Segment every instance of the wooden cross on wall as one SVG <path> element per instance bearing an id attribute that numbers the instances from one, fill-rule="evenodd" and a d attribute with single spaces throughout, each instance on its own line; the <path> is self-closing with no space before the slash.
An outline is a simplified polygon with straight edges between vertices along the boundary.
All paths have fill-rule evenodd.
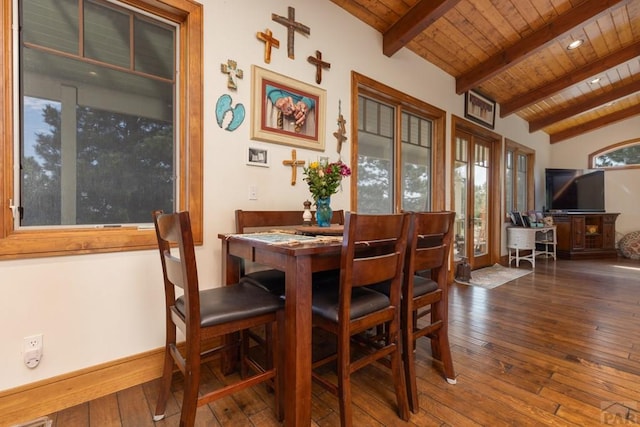
<path id="1" fill-rule="evenodd" d="M 270 63 L 271 57 L 271 51 L 272 47 L 279 48 L 279 40 L 278 40 L 272 36 L 272 31 L 268 29 L 264 32 L 257 32 L 257 38 L 265 43 L 264 59 L 265 63 Z"/>
<path id="2" fill-rule="evenodd" d="M 236 78 L 241 79 L 243 78 L 243 71 L 237 68 L 237 62 L 233 60 L 229 59 L 227 64 L 221 64 L 221 72 L 228 75 L 228 80 L 227 85 L 229 89 L 237 89 Z"/>
<path id="3" fill-rule="evenodd" d="M 295 9 L 289 5 L 288 10 L 288 18 L 272 13 L 272 20 L 283 25 L 287 28 L 287 50 L 289 58 L 294 59 L 294 37 L 296 31 L 307 36 L 310 35 L 310 28 L 305 25 L 295 21 Z"/>
<path id="4" fill-rule="evenodd" d="M 322 53 L 316 49 L 316 57 L 310 56 L 307 58 L 308 62 L 316 66 L 316 84 L 320 84 L 322 80 L 322 69 L 329 69 L 331 65 L 330 63 L 322 61 Z"/>
<path id="5" fill-rule="evenodd" d="M 283 160 L 283 165 L 292 167 L 291 185 L 293 186 L 296 184 L 297 176 L 297 167 L 302 166 L 304 166 L 305 162 L 306 161 L 297 160 L 296 151 L 294 148 L 291 153 L 293 159 L 289 160 Z"/>
<path id="6" fill-rule="evenodd" d="M 346 122 L 341 112 L 341 101 L 339 101 L 339 116 L 337 122 L 338 126 L 338 130 L 332 134 L 337 140 L 337 152 L 340 156 L 343 143 L 347 140 L 346 133 L 346 128 L 345 126 Z"/>

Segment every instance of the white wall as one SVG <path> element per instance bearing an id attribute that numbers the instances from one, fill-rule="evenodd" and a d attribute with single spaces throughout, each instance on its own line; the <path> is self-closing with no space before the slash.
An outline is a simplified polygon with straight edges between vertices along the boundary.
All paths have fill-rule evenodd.
<path id="1" fill-rule="evenodd" d="M 349 162 L 351 134 L 350 99 L 350 71 L 354 70 L 447 111 L 447 142 L 449 138 L 451 113 L 463 118 L 463 96 L 456 95 L 454 79 L 405 49 L 388 58 L 382 54 L 382 36 L 328 1 L 292 0 L 286 3 L 276 0 L 205 0 L 204 5 L 204 181 L 204 246 L 197 248 L 200 280 L 216 287 L 220 276 L 220 245 L 216 234 L 234 230 L 234 209 L 301 209 L 309 194 L 299 172 L 297 186 L 290 186 L 291 169 L 282 165 L 282 160 L 290 159 L 291 147 L 250 140 L 251 64 L 315 85 L 315 68 L 305 59 L 319 49 L 332 68 L 323 71 L 321 87 L 327 91 L 326 152 L 297 149 L 299 159 L 311 161 L 322 155 L 337 160 L 335 139 L 331 134 L 337 129 L 338 103 L 341 99 L 349 139 L 342 150 L 342 158 Z M 2 298 L 0 304 L 0 323 L 5 326 L 0 333 L 0 391 L 160 347 L 164 340 L 161 277 L 157 251 L 75 256 L 0 262 Z M 547 136 L 540 132 L 530 135 L 526 123 L 514 116 L 497 120 L 495 131 L 517 142 L 536 148 L 537 206 L 542 204 L 540 177 L 553 151 L 563 149 L 565 143 L 549 146 Z M 234 133 L 221 129 L 215 121 L 215 105 L 218 97 L 231 93 L 234 103 L 244 103 L 248 113 L 244 123 Z M 295 35 L 295 61 L 286 56 L 286 29 L 271 20 L 271 13 L 287 16 L 287 5 L 295 7 L 296 19 L 312 28 L 310 37 Z M 37 333 L 44 333 L 44 358 L 36 369 L 30 370 L 23 365 L 21 353 L 22 338 Z M 236 60 L 244 73 L 236 92 L 230 92 L 219 66 L 229 59 Z M 272 160 L 269 168 L 246 166 L 244 159 L 248 144 L 268 149 Z M 280 49 L 273 49 L 271 65 L 263 63 L 264 44 L 256 39 L 256 33 L 269 28 L 280 41 Z M 333 208 L 349 209 L 348 182 L 345 191 L 332 197 Z M 248 201 L 249 186 L 258 187 L 258 201 Z M 569 142 L 567 153 L 578 149 L 576 144 Z"/>
<path id="2" fill-rule="evenodd" d="M 550 163 L 548 167 L 561 168 L 589 168 L 589 154 L 617 143 L 638 138 L 640 134 L 640 115 L 600 129 L 552 145 Z M 620 213 L 616 223 L 616 241 L 620 239 L 623 235 L 632 231 L 640 230 L 640 169 L 626 169 L 622 170 L 605 170 L 605 207 L 607 212 L 615 212 Z"/>

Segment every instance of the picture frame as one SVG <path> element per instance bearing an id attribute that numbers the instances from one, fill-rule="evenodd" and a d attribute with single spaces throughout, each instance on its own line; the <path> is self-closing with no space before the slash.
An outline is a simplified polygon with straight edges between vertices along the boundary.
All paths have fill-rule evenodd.
<path id="1" fill-rule="evenodd" d="M 512 221 L 514 222 L 515 226 L 523 227 L 524 226 L 524 222 L 523 217 L 519 211 L 512 211 L 510 214 L 511 218 L 512 216 Z"/>
<path id="2" fill-rule="evenodd" d="M 464 111 L 465 117 L 489 128 L 494 129 L 495 124 L 496 106 L 496 102 L 473 90 L 470 90 L 465 93 L 465 107 Z"/>
<path id="3" fill-rule="evenodd" d="M 326 91 L 322 89 L 257 66 L 252 65 L 252 78 L 251 139 L 291 146 L 321 151 L 325 150 Z M 299 120 L 298 114 L 304 114 L 301 124 Z"/>
<path id="4" fill-rule="evenodd" d="M 246 164 L 252 166 L 269 167 L 269 161 L 270 159 L 268 151 L 266 148 L 255 147 L 253 146 L 248 146 L 246 154 Z"/>

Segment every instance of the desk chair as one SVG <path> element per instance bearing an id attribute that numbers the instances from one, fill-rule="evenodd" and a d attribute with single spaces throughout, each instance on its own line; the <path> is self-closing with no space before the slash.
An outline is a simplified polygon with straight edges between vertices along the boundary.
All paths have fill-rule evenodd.
<path id="1" fill-rule="evenodd" d="M 415 364 L 415 346 L 418 339 L 425 336 L 430 337 L 433 357 L 442 362 L 446 379 L 451 385 L 456 383 L 448 336 L 448 261 L 453 238 L 455 212 L 422 212 L 412 214 L 404 271 L 410 273 L 404 275 L 401 317 L 401 325 L 403 349 L 403 360 L 410 408 L 416 414 L 419 410 L 418 395 L 416 383 Z"/>
<path id="2" fill-rule="evenodd" d="M 402 276 L 409 224 L 410 214 L 370 215 L 347 213 L 344 230 L 341 257 L 341 269 L 337 283 L 323 283 L 317 287 L 314 283 L 312 303 L 314 326 L 335 335 L 337 339 L 337 352 L 313 363 L 313 379 L 339 398 L 341 426 L 352 426 L 351 388 L 349 376 L 358 370 L 381 359 L 389 357 L 396 396 L 398 415 L 404 420 L 408 420 L 410 415 L 402 366 L 399 338 Z M 359 354 L 352 360 L 351 337 L 371 329 L 375 329 L 379 325 L 385 325 L 385 335 L 382 340 L 366 348 L 358 346 Z M 337 385 L 316 372 L 316 368 L 333 361 L 337 362 L 338 376 Z M 379 282 L 389 283 L 390 295 L 383 294 L 366 287 Z"/>
<path id="3" fill-rule="evenodd" d="M 270 330 L 284 319 L 282 301 L 276 296 L 257 287 L 241 283 L 200 291 L 189 214 L 185 212 L 164 214 L 159 210 L 152 213 L 156 232 L 164 280 L 166 316 L 166 339 L 163 372 L 160 382 L 154 420 L 163 420 L 175 364 L 184 376 L 184 387 L 180 426 L 189 427 L 194 425 L 197 407 L 208 403 L 262 382 L 273 381 L 275 393 L 275 413 L 280 420 L 283 416 L 280 395 L 282 387 L 282 367 L 263 369 L 253 360 L 241 352 L 241 363 L 249 365 L 256 374 L 229 385 L 199 396 L 201 364 L 224 350 L 241 347 L 239 342 L 228 342 L 212 349 L 203 350 L 203 343 L 252 327 L 263 326 Z M 180 328 L 186 339 L 183 351 L 176 343 L 176 328 Z M 270 345 L 272 360 L 280 360 L 277 356 L 278 346 Z M 183 288 L 185 294 L 176 299 L 175 287 Z M 171 250 L 172 245 L 176 247 L 176 255 Z"/>

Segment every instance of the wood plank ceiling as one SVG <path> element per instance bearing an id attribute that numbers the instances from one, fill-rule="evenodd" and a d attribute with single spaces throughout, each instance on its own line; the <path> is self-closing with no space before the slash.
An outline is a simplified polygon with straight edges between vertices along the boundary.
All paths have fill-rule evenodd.
<path id="1" fill-rule="evenodd" d="M 514 113 L 528 122 L 530 132 L 541 130 L 549 134 L 550 142 L 555 143 L 636 115 L 640 114 L 640 0 L 331 0 L 336 4 L 380 32 L 383 38 L 383 53 L 390 57 L 404 46 L 454 77 L 458 94 L 474 89 L 499 103 L 498 113 L 502 118 Z M 575 40 L 582 40 L 582 45 L 572 51 L 566 47 Z"/>

